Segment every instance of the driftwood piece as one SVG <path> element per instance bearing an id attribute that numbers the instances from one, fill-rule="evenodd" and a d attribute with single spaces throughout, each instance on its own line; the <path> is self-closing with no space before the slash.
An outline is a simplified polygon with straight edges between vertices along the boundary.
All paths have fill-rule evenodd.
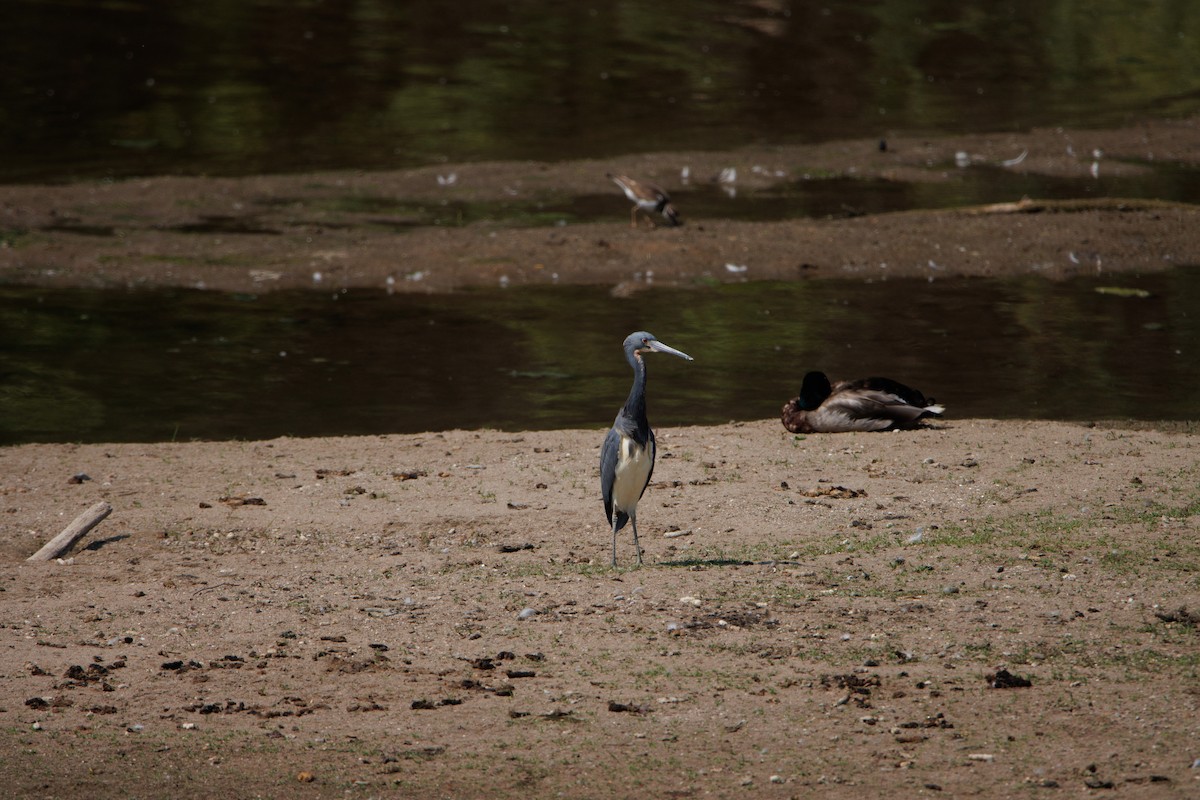
<path id="1" fill-rule="evenodd" d="M 35 553 L 26 559 L 29 562 L 46 561 L 56 558 L 68 550 L 94 527 L 111 513 L 113 507 L 107 502 L 101 500 L 75 518 L 72 523 Z"/>

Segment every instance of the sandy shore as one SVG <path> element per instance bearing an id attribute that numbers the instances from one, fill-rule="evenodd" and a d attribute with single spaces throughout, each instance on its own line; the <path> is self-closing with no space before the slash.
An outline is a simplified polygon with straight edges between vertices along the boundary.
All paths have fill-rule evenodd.
<path id="1" fill-rule="evenodd" d="M 918 796 L 936 791 L 999 798 L 1051 788 L 1073 793 L 1109 784 L 1140 797 L 1183 797 L 1197 790 L 1200 516 L 1194 434 L 958 419 L 915 432 L 795 437 L 768 421 L 710 428 L 660 428 L 660 465 L 640 511 L 647 566 L 633 570 L 632 537 L 623 534 L 615 572 L 597 488 L 599 430 L 515 434 L 484 431 L 339 439 L 139 445 L 31 445 L 0 450 L 4 562 L 0 702 L 6 782 L 20 796 L 164 796 L 633 796 Z M 99 498 L 115 509 L 62 563 L 25 564 L 21 560 Z M 993 689 L 1006 672 L 1033 685 Z"/>

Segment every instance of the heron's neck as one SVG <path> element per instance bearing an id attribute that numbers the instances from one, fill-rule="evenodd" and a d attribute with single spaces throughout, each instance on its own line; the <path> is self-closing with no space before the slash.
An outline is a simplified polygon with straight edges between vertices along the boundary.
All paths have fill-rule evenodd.
<path id="1" fill-rule="evenodd" d="M 624 413 L 636 422 L 639 434 L 644 438 L 649 428 L 646 412 L 645 391 L 647 375 L 644 361 L 636 356 L 631 359 L 634 372 L 634 381 L 624 407 Z"/>

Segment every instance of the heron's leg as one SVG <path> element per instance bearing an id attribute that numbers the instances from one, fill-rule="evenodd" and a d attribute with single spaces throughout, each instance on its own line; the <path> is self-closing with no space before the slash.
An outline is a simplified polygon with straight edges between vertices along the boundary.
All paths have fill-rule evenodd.
<path id="1" fill-rule="evenodd" d="M 637 218 L 637 214 L 639 207 L 635 204 L 631 210 L 631 227 L 635 228 L 638 227 Z"/>
<path id="2" fill-rule="evenodd" d="M 616 553 L 617 549 L 617 529 L 616 514 L 614 514 L 612 528 L 613 533 L 612 544 L 612 567 L 617 568 L 617 557 Z"/>
<path id="3" fill-rule="evenodd" d="M 642 553 L 638 537 L 636 521 L 636 516 L 631 514 L 631 521 L 633 529 L 633 533 L 637 563 L 640 567 L 643 563 L 642 558 Z"/>

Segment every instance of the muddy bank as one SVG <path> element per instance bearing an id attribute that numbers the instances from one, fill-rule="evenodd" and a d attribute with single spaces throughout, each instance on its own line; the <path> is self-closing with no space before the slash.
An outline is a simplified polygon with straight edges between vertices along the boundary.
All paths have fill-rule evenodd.
<path id="1" fill-rule="evenodd" d="M 737 169 L 737 190 L 748 193 L 812 175 L 938 183 L 954 176 L 956 157 L 1006 170 L 1058 176 L 1131 175 L 1165 164 L 1194 167 L 1200 160 L 1196 120 L 1147 123 L 1111 131 L 1042 130 L 1024 133 L 932 139 L 894 137 L 881 152 L 877 139 L 718 153 L 672 153 L 564 163 L 480 163 L 384 173 L 330 173 L 239 178 L 161 178 L 81 185 L 0 187 L 0 282 L 52 286 L 173 286 L 245 291 L 306 287 L 369 287 L 434 293 L 473 286 L 567 283 L 606 284 L 630 290 L 649 280 L 662 284 L 769 279 L 1001 276 L 1032 273 L 1054 278 L 1109 272 L 1151 271 L 1200 262 L 1200 213 L 1195 206 L 1116 198 L 1057 202 L 1018 197 L 994 206 L 765 223 L 693 218 L 681 229 L 633 230 L 625 223 L 552 224 L 527 211 L 543 199 L 610 194 L 614 210 L 624 211 L 628 204 L 604 177 L 607 172 L 628 172 L 679 189 L 684 165 L 695 182 L 709 181 L 727 166 Z M 414 208 L 450 206 L 456 203 L 495 204 L 495 217 L 459 227 L 450 218 L 435 226 Z M 505 217 L 504 203 L 522 203 L 520 215 Z"/>

